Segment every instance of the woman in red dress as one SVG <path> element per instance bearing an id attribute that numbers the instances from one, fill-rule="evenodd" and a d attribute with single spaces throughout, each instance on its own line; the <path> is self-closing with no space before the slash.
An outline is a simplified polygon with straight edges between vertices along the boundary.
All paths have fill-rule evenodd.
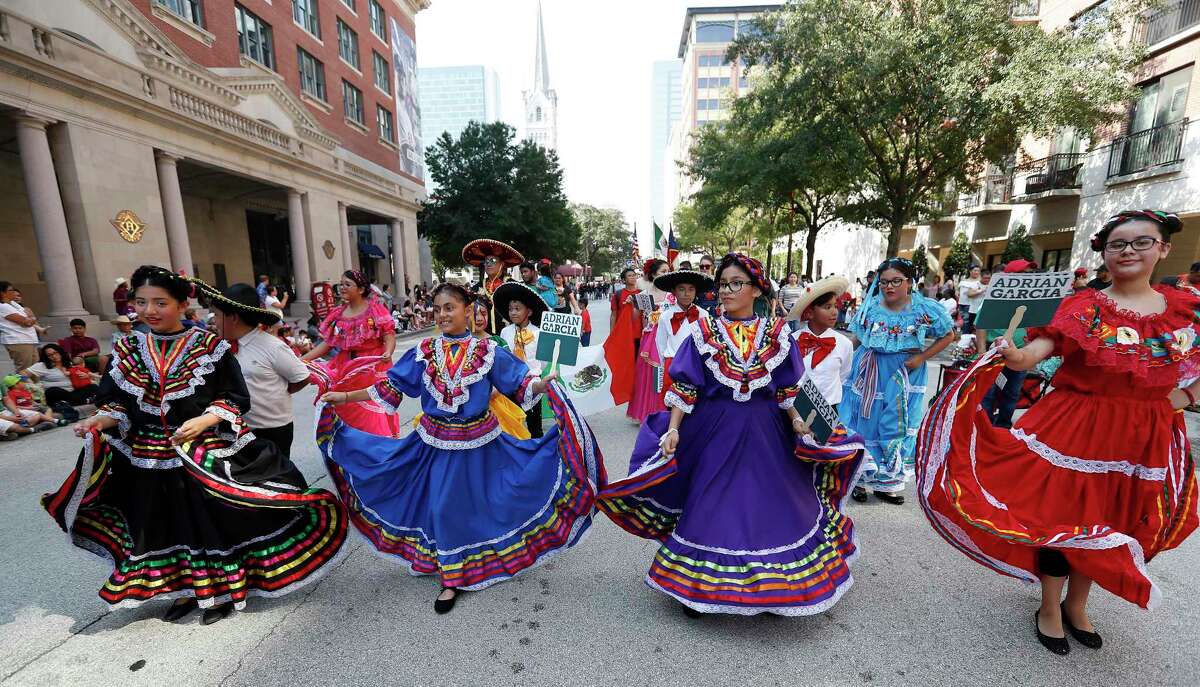
<path id="1" fill-rule="evenodd" d="M 616 405 L 620 405 L 629 402 L 633 394 L 635 368 L 642 329 L 642 316 L 635 303 L 635 296 L 641 292 L 637 287 L 638 272 L 631 268 L 626 268 L 621 275 L 625 287 L 614 294 L 611 299 L 610 332 L 603 346 L 607 363 L 612 373 L 610 391 Z"/>
<path id="2" fill-rule="evenodd" d="M 918 436 L 917 478 L 922 507 L 935 530 L 970 558 L 1002 574 L 1041 585 L 1042 601 L 1034 619 L 1037 639 L 1053 653 L 1068 654 L 1067 632 L 1083 645 L 1097 650 L 1103 642 L 1088 618 L 1086 604 L 1093 583 L 1145 609 L 1155 604 L 1162 594 L 1148 576 L 1145 564 L 1159 553 L 1177 547 L 1197 526 L 1197 485 L 1182 411 L 1200 391 L 1196 337 L 1200 329 L 1200 298 L 1185 290 L 1151 284 L 1152 271 L 1170 251 L 1170 236 L 1182 227 L 1177 216 L 1157 211 L 1128 211 L 1110 218 L 1092 241 L 1114 278 L 1111 286 L 1101 291 L 1086 290 L 1064 299 L 1049 326 L 1029 330 L 1025 348 L 1013 348 L 1003 339 L 941 396 L 927 415 Z M 1027 370 L 1054 354 L 1064 358 L 1051 391 L 1009 429 L 994 428 L 979 404 L 1004 367 Z"/>
<path id="3" fill-rule="evenodd" d="M 323 341 L 301 358 L 305 361 L 316 361 L 332 352 L 335 357 L 324 363 L 315 362 L 309 366 L 314 371 L 315 382 L 322 393 L 329 391 L 349 392 L 370 387 L 385 377 L 392 364 L 392 357 L 395 347 L 395 322 L 387 308 L 374 296 L 370 281 L 362 272 L 351 270 L 345 272 L 338 286 L 342 303 L 332 311 L 319 328 Z M 340 406 L 336 411 L 340 418 L 354 428 L 375 434 L 397 436 L 399 429 L 399 420 L 372 401 Z"/>

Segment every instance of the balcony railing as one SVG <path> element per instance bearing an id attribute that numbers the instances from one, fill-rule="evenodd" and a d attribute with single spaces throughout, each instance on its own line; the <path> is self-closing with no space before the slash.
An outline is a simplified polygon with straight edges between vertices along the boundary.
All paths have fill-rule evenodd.
<path id="1" fill-rule="evenodd" d="M 1175 0 L 1145 16 L 1139 28 L 1146 45 L 1153 45 L 1180 33 L 1194 26 L 1200 25 L 1200 0 Z"/>
<path id="2" fill-rule="evenodd" d="M 1179 162 L 1182 160 L 1182 147 L 1188 123 L 1186 118 L 1176 122 L 1155 127 L 1115 139 L 1111 145 L 1108 177 L 1128 175 Z"/>
<path id="3" fill-rule="evenodd" d="M 1058 189 L 1078 189 L 1081 185 L 1081 172 L 1085 153 L 1060 153 L 1018 166 L 1014 169 L 1015 185 L 1019 195 L 1030 195 Z"/>
<path id="4" fill-rule="evenodd" d="M 1017 18 L 1026 18 L 1037 17 L 1040 12 L 1040 0 L 1013 0 L 1010 5 L 1010 17 Z"/>
<path id="5" fill-rule="evenodd" d="M 1012 197 L 1012 182 L 1013 178 L 1011 173 L 987 175 L 980 180 L 980 186 L 973 193 L 961 195 L 959 206 L 963 209 L 977 208 L 982 206 L 1009 203 Z"/>

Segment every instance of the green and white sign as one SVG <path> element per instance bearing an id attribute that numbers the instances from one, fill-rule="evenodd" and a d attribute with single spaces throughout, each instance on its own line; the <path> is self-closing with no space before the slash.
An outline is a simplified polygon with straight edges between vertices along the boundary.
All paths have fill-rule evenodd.
<path id="1" fill-rule="evenodd" d="M 541 317 L 540 331 L 535 359 L 554 364 L 573 366 L 577 364 L 582 328 L 582 319 L 580 315 L 546 312 Z"/>
<path id="2" fill-rule="evenodd" d="M 976 328 L 987 329 L 1004 329 L 1008 327 L 1017 307 L 1024 306 L 1026 310 L 1019 327 L 1037 327 L 1049 324 L 1062 300 L 1073 293 L 1073 274 L 1069 272 L 997 274 L 991 278 L 975 323 Z"/>
<path id="3" fill-rule="evenodd" d="M 800 392 L 795 399 L 794 406 L 799 415 L 809 426 L 813 433 L 813 439 L 820 444 L 826 444 L 838 423 L 838 414 L 828 403 L 818 388 L 807 376 L 802 383 Z"/>

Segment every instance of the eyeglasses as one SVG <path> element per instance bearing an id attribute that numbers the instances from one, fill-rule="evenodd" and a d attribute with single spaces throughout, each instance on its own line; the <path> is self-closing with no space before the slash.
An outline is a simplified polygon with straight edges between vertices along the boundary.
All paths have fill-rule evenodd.
<path id="1" fill-rule="evenodd" d="M 1136 238 L 1131 241 L 1123 240 L 1113 240 L 1105 243 L 1104 248 L 1104 252 L 1115 254 L 1123 252 L 1128 247 L 1132 247 L 1135 251 L 1142 252 L 1150 249 L 1161 241 L 1155 238 L 1147 236 L 1142 236 Z"/>
<path id="2" fill-rule="evenodd" d="M 721 282 L 718 287 L 718 290 L 728 291 L 730 293 L 737 293 L 751 282 L 746 281 L 736 280 L 735 281 Z"/>
<path id="3" fill-rule="evenodd" d="M 492 256 L 488 256 L 483 259 L 483 263 L 485 266 L 489 266 L 497 264 L 499 262 L 498 258 Z"/>
<path id="4" fill-rule="evenodd" d="M 901 277 L 902 278 L 895 278 L 888 280 L 880 280 L 879 283 L 881 287 L 898 287 L 904 284 L 907 280 Z"/>

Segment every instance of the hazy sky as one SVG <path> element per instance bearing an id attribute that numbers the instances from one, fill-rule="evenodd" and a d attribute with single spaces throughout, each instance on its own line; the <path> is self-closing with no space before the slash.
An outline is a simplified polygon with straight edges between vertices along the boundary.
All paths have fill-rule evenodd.
<path id="1" fill-rule="evenodd" d="M 558 149 L 570 200 L 619 209 L 642 231 L 649 222 L 651 83 L 653 61 L 676 58 L 686 7 L 746 4 L 728 0 L 608 0 L 599 3 L 576 0 L 542 0 L 551 85 L 559 92 Z M 537 0 L 433 0 L 431 7 L 417 14 L 418 67 L 483 64 L 499 74 L 503 119 L 520 131 L 523 118 L 522 91 L 532 86 Z"/>

